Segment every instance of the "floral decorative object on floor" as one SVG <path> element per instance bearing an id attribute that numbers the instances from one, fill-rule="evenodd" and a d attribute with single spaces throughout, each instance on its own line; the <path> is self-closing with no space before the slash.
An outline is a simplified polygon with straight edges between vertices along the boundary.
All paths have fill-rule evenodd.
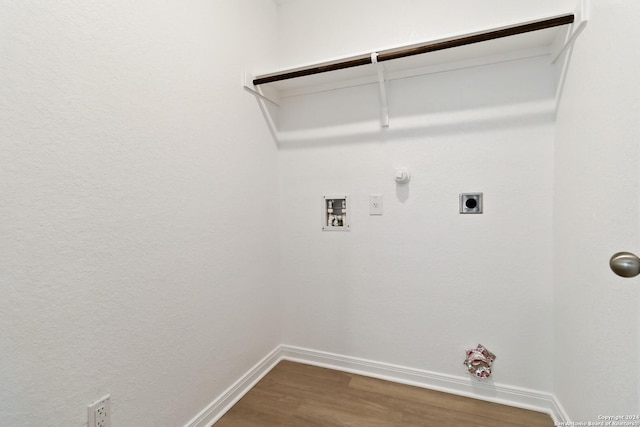
<path id="1" fill-rule="evenodd" d="M 488 378 L 491 374 L 492 365 L 496 357 L 493 353 L 480 344 L 478 344 L 476 348 L 466 350 L 466 358 L 464 362 L 469 372 L 479 378 Z"/>

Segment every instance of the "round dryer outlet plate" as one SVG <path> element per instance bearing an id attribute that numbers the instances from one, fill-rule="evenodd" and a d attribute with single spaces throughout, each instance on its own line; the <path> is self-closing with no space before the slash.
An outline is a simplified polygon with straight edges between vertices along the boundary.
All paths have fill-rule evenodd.
<path id="1" fill-rule="evenodd" d="M 459 210 L 460 214 L 483 214 L 483 193 L 461 193 L 459 199 Z"/>

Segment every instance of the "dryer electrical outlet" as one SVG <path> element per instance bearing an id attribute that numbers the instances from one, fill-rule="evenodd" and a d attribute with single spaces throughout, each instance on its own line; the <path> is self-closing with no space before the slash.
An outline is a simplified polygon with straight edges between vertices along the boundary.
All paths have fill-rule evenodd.
<path id="1" fill-rule="evenodd" d="M 483 193 L 461 193 L 459 199 L 459 210 L 460 214 L 483 214 Z"/>

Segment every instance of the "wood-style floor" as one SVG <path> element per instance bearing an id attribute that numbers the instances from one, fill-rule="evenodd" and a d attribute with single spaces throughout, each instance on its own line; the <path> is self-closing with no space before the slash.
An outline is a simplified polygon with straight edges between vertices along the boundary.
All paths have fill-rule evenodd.
<path id="1" fill-rule="evenodd" d="M 554 425 L 549 415 L 463 397 L 327 369 L 286 361 L 282 361 L 216 423 L 214 427 L 255 427 L 288 426 L 304 427 L 361 426 L 365 427 L 418 426 L 458 427 L 462 426 L 485 427 L 549 427 Z"/>

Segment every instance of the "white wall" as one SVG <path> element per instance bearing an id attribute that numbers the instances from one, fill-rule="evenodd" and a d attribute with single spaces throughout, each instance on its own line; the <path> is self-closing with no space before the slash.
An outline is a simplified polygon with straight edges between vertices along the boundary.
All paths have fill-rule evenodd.
<path id="1" fill-rule="evenodd" d="M 571 11 L 576 7 L 577 0 L 523 0 L 515 2 L 510 0 L 486 0 L 481 2 L 468 0 L 452 0 L 445 2 L 417 0 L 321 0 L 286 0 L 279 6 L 278 19 L 278 50 L 282 67 L 290 66 L 358 53 L 441 38 L 448 35 L 454 36 L 476 30 L 484 29 Z"/>
<path id="2" fill-rule="evenodd" d="M 636 18 L 640 13 L 640 5 L 633 1 L 623 0 L 612 2 L 592 1 L 590 23 L 575 45 L 557 121 L 554 227 L 555 244 L 554 271 L 556 293 L 555 310 L 555 392 L 573 421 L 597 421 L 597 415 L 640 414 L 638 332 L 638 279 L 621 279 L 609 271 L 608 262 L 610 255 L 622 250 L 640 253 L 640 203 L 639 172 L 640 156 L 638 111 L 640 107 L 640 84 L 637 77 L 639 62 L 636 42 L 640 36 Z"/>
<path id="3" fill-rule="evenodd" d="M 4 5 L 0 20 L 0 183 L 0 271 L 1 425 L 86 425 L 86 404 L 109 392 L 113 397 L 114 425 L 182 425 L 280 342 L 462 376 L 462 348 L 481 342 L 497 353 L 495 382 L 556 393 L 574 421 L 616 412 L 634 413 L 638 400 L 637 290 L 608 271 L 606 259 L 622 248 L 638 252 L 638 212 L 637 163 L 637 87 L 633 73 L 636 6 L 629 0 L 594 4 L 593 19 L 574 52 L 558 122 L 554 168 L 553 74 L 543 61 L 531 60 L 398 81 L 390 85 L 391 130 L 380 132 L 375 86 L 288 100 L 280 125 L 290 138 L 277 153 L 254 99 L 239 89 L 240 70 L 270 69 L 277 40 L 282 67 L 572 10 L 575 1 L 442 2 L 365 0 L 281 1 L 278 10 L 269 0 L 222 0 L 214 2 L 55 2 L 24 2 Z M 320 195 L 343 192 L 353 196 L 351 233 L 320 232 Z M 462 191 L 484 191 L 485 213 L 479 216 L 459 216 L 456 196 Z M 369 193 L 384 193 L 384 216 L 369 217 L 366 201 Z M 408 187 L 396 187 L 391 176 L 396 166 L 409 166 L 414 177 Z"/>
<path id="4" fill-rule="evenodd" d="M 240 71 L 269 63 L 274 56 L 276 7 L 270 0 L 193 1 L 188 2 L 4 1 L 0 21 L 0 193 L 0 350 L 0 426 L 86 426 L 86 405 L 105 394 L 113 396 L 113 426 L 182 425 L 281 342 L 275 286 L 277 273 L 276 180 L 276 150 L 253 98 L 240 89 Z"/>
<path id="5" fill-rule="evenodd" d="M 280 151 L 281 249 L 284 343 L 463 377 L 464 349 L 480 342 L 497 354 L 494 382 L 551 393 L 553 356 L 552 288 L 553 115 L 554 71 L 545 60 L 533 59 L 498 65 L 481 67 L 392 82 L 389 86 L 391 123 L 388 132 L 379 130 L 378 92 L 375 85 L 287 99 L 281 113 L 280 129 L 287 138 Z M 431 2 L 329 2 L 297 1 L 280 5 L 279 37 L 283 63 L 295 64 L 358 51 L 371 51 L 385 45 L 409 43 L 439 36 L 572 10 L 574 5 L 560 9 L 557 2 L 519 2 L 518 8 L 504 1 L 480 6 L 470 1 L 454 5 Z M 321 232 L 320 225 L 322 194 L 350 194 L 351 233 Z M 458 193 L 471 191 L 485 192 L 485 214 L 476 216 L 458 215 Z M 368 216 L 368 194 L 384 194 L 384 216 Z M 396 187 L 392 175 L 398 166 L 407 166 L 414 176 L 407 188 Z"/>

